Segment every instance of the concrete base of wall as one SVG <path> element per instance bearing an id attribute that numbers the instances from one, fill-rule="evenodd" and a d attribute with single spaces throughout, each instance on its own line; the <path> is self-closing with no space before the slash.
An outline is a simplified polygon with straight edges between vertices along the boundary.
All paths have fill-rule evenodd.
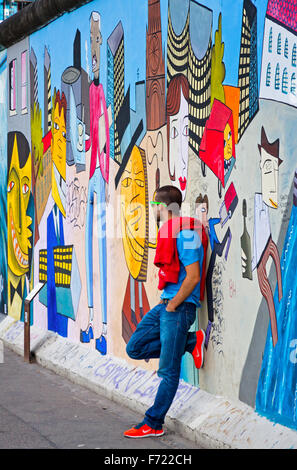
<path id="1" fill-rule="evenodd" d="M 235 402 L 219 396 L 214 396 L 181 380 L 175 399 L 167 415 L 165 425 L 170 429 L 189 439 L 201 447 L 215 449 L 221 448 L 240 449 L 297 449 L 297 432 L 281 425 L 273 423 L 257 414 L 252 408 L 239 401 Z M 57 373 L 66 377 L 73 382 L 79 384 L 143 414 L 152 403 L 160 380 L 156 373 L 133 367 L 125 361 L 111 356 L 102 356 L 96 351 L 92 350 L 86 345 L 71 342 L 53 333 L 41 330 L 34 326 L 31 329 L 31 350 L 34 354 L 37 363 Z M 23 356 L 24 324 L 9 317 L 4 317 L 0 323 L 0 338 L 5 345 L 19 354 Z"/>

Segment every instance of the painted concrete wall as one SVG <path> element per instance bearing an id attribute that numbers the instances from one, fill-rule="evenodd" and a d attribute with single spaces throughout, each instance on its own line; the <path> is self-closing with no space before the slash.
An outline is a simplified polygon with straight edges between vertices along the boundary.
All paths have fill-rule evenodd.
<path id="1" fill-rule="evenodd" d="M 158 229 L 149 205 L 158 186 L 174 184 L 183 192 L 183 213 L 201 218 L 209 234 L 205 293 L 195 326 L 206 329 L 208 334 L 206 364 L 198 374 L 188 353 L 183 358 L 182 378 L 208 392 L 245 402 L 267 417 L 296 429 L 297 353 L 296 292 L 294 270 L 296 263 L 296 134 L 295 130 L 297 99 L 296 86 L 297 2 L 275 0 L 207 1 L 163 0 L 157 1 L 116 0 L 109 2 L 95 0 L 77 10 L 63 16 L 1 54 L 0 113 L 7 118 L 1 121 L 1 192 L 7 195 L 7 257 L 1 257 L 1 306 L 16 320 L 23 319 L 24 297 L 39 281 L 45 285 L 32 306 L 32 323 L 73 341 L 86 343 L 100 355 L 112 355 L 135 364 L 125 353 L 126 344 L 142 317 L 158 301 L 157 270 L 153 263 Z M 157 360 L 141 364 L 147 370 L 157 369 Z M 6 223 L 1 223 L 1 236 L 5 237 Z"/>

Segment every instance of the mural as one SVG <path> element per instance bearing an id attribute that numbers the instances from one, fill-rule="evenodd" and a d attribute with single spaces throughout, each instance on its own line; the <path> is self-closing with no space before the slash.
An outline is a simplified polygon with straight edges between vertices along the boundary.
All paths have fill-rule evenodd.
<path id="1" fill-rule="evenodd" d="M 82 342 L 88 342 L 86 335 L 93 337 L 92 325 L 93 319 L 93 291 L 94 287 L 93 274 L 93 252 L 92 248 L 93 240 L 93 226 L 95 193 L 96 193 L 98 240 L 99 248 L 100 284 L 102 325 L 102 333 L 100 337 L 96 339 L 96 347 L 102 354 L 106 354 L 107 305 L 107 295 L 106 278 L 107 274 L 106 227 L 106 186 L 109 181 L 110 140 L 109 135 L 109 121 L 104 92 L 102 85 L 99 81 L 100 59 L 100 50 L 102 42 L 101 25 L 101 17 L 99 12 L 93 11 L 90 18 L 90 46 L 92 61 L 92 71 L 94 78 L 89 88 L 90 116 L 90 136 L 86 143 L 86 151 L 91 150 L 90 171 L 89 178 L 86 223 L 86 259 L 89 318 L 90 323 L 87 332 L 82 334 Z"/>
<path id="2" fill-rule="evenodd" d="M 7 250 L 8 254 L 7 258 L 8 266 L 8 308 L 10 315 L 19 320 L 23 314 L 24 300 L 29 290 L 27 284 L 28 276 L 30 271 L 32 240 L 32 232 L 30 228 L 32 221 L 30 214 L 32 210 L 31 179 L 31 154 L 29 144 L 24 135 L 20 132 L 8 133 L 7 149 L 8 155 L 7 197 Z"/>
<path id="3" fill-rule="evenodd" d="M 188 352 L 183 357 L 181 378 L 212 393 L 242 400 L 270 419 L 297 429 L 295 403 L 297 390 L 294 274 L 296 187 L 296 134 L 297 0 L 226 0 L 222 3 L 217 0 L 116 0 L 109 2 L 95 0 L 48 24 L 0 54 L 0 119 L 3 138 L 0 147 L 0 234 L 4 248 L 0 254 L 0 311 L 22 321 L 25 295 L 40 281 L 45 285 L 32 304 L 31 323 L 78 343 L 83 343 L 100 355 L 112 354 L 139 365 L 127 357 L 125 348 L 133 331 L 152 305 L 158 301 L 157 274 L 153 262 L 159 225 L 154 221 L 149 204 L 157 188 L 168 183 L 182 190 L 183 214 L 196 216 L 205 228 L 210 244 L 205 261 L 206 275 L 195 325 L 206 329 L 206 365 L 198 373 Z M 149 370 L 156 370 L 153 359 L 140 365 Z M 63 35 L 63 47 L 57 47 L 57 39 Z"/>
<path id="4" fill-rule="evenodd" d="M 278 337 L 275 310 L 272 291 L 267 277 L 266 266 L 269 256 L 273 258 L 275 264 L 277 275 L 279 298 L 280 301 L 282 297 L 282 281 L 279 256 L 277 248 L 272 239 L 269 216 L 269 207 L 278 208 L 278 178 L 279 166 L 282 161 L 279 157 L 279 140 L 270 145 L 267 139 L 264 128 L 262 126 L 261 139 L 261 145 L 259 145 L 259 149 L 261 156 L 260 166 L 261 170 L 262 188 L 263 194 L 259 193 L 255 194 L 254 238 L 254 256 L 252 260 L 252 267 L 253 271 L 257 267 L 258 280 L 260 289 L 267 302 L 270 316 L 273 340 L 274 347 L 277 344 Z"/>
<path id="5" fill-rule="evenodd" d="M 280 299 L 276 290 L 274 297 L 275 313 L 275 320 L 271 322 L 271 327 L 268 331 L 261 371 L 260 373 L 256 398 L 256 408 L 260 413 L 273 419 L 273 420 L 296 428 L 297 422 L 296 405 L 296 383 L 297 379 L 296 370 L 296 321 L 294 321 L 294 315 L 296 304 L 296 284 L 293 280 L 294 276 L 293 271 L 295 266 L 296 230 L 294 229 L 296 222 L 296 201 L 297 190 L 296 181 L 296 171 L 294 178 L 293 200 L 293 204 L 289 223 L 285 239 L 282 256 L 280 261 L 281 271 L 284 275 L 283 284 L 284 286 L 283 295 Z M 275 343 L 275 333 L 276 323 L 278 327 L 277 345 Z M 280 356 L 284 358 L 284 361 L 279 361 Z"/>
<path id="6" fill-rule="evenodd" d="M 6 184 L 7 178 L 7 150 L 6 139 L 4 138 L 1 146 L 0 147 L 0 221 L 0 228 L 1 244 L 2 248 L 0 252 L 0 312 L 6 314 L 7 314 L 7 275 L 7 242 L 6 244 L 7 236 L 7 188 Z M 5 136 L 7 133 L 7 96 L 5 92 L 7 88 L 7 55 L 6 51 L 0 52 L 0 113 L 1 135 Z"/>

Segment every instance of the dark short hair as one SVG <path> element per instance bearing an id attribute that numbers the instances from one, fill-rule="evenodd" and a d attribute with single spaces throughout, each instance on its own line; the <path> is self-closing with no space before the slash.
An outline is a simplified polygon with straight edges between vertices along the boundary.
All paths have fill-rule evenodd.
<path id="1" fill-rule="evenodd" d="M 9 173 L 11 163 L 14 143 L 16 137 L 18 152 L 19 164 L 20 168 L 23 168 L 26 164 L 28 160 L 30 153 L 30 147 L 28 142 L 25 136 L 21 132 L 15 131 L 10 131 L 12 132 L 8 132 L 7 137 L 8 147 L 7 145 L 8 163 L 8 171 Z"/>
<path id="2" fill-rule="evenodd" d="M 64 114 L 65 126 L 66 126 L 67 108 L 67 103 L 66 98 L 64 92 L 61 93 L 61 95 L 59 90 L 56 92 L 54 104 L 54 107 L 55 109 L 58 103 L 58 110 L 60 116 L 63 108 L 64 110 Z"/>
<path id="3" fill-rule="evenodd" d="M 167 185 L 161 187 L 156 190 L 155 194 L 155 198 L 157 197 L 160 202 L 164 202 L 169 208 L 172 212 L 177 212 L 180 210 L 182 203 L 182 194 L 180 190 L 176 187 L 171 185 Z"/>
<path id="4" fill-rule="evenodd" d="M 209 205 L 208 196 L 205 194 L 203 197 L 201 193 L 200 193 L 198 197 L 196 199 L 195 204 L 197 205 L 202 203 L 206 203 L 207 207 L 207 211 L 208 211 Z"/>

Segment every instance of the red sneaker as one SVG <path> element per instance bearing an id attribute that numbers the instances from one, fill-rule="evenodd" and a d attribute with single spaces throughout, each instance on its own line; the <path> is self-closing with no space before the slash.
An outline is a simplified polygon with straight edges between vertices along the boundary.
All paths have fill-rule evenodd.
<path id="1" fill-rule="evenodd" d="M 124 432 L 124 436 L 130 438 L 139 438 L 154 437 L 158 437 L 162 436 L 164 433 L 163 429 L 159 430 L 155 430 L 150 427 L 146 424 L 142 424 L 144 425 L 138 425 Z"/>
<path id="2" fill-rule="evenodd" d="M 204 357 L 204 355 L 205 333 L 202 329 L 196 332 L 196 344 L 193 351 L 192 350 L 192 354 L 196 368 L 199 369 L 203 367 Z"/>

